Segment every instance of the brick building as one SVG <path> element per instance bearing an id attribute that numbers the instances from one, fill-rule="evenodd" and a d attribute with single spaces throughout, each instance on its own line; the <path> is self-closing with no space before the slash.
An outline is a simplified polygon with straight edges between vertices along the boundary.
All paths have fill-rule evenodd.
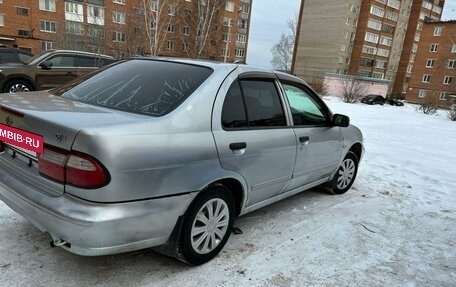
<path id="1" fill-rule="evenodd" d="M 417 49 L 415 61 L 410 78 L 410 83 L 406 93 L 406 100 L 410 102 L 421 103 L 425 97 L 433 97 L 435 101 L 438 101 L 441 107 L 449 107 L 454 103 L 456 94 L 456 21 L 436 21 L 432 22 L 425 22 L 422 29 L 421 34 L 420 44 Z"/>
<path id="2" fill-rule="evenodd" d="M 246 57 L 252 0 L 93 0 L 0 0 L 0 45 L 9 47 L 17 45 L 21 49 L 37 53 L 43 50 L 59 48 L 81 50 L 109 54 L 119 58 L 137 55 L 145 55 L 202 58 L 223 61 L 245 61 Z"/>
<path id="3" fill-rule="evenodd" d="M 296 46 L 292 66 L 292 73 L 311 82 L 313 77 L 320 77 L 326 73 L 332 73 L 353 75 L 389 81 L 390 85 L 388 93 L 403 97 L 407 88 L 413 66 L 423 24 L 425 18 L 440 20 L 444 0 L 327 0 L 323 6 L 319 0 L 302 0 L 298 26 Z"/>

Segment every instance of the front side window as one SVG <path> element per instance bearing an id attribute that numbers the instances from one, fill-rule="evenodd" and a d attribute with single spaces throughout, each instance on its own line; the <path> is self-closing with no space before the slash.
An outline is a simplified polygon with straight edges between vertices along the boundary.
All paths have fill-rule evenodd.
<path id="1" fill-rule="evenodd" d="M 75 65 L 75 57 L 73 56 L 55 56 L 48 60 L 48 61 L 52 63 L 52 67 L 74 67 Z"/>
<path id="2" fill-rule="evenodd" d="M 283 87 L 291 109 L 293 118 L 293 122 L 295 126 L 310 125 L 315 126 L 326 125 L 327 121 L 325 114 L 322 107 L 313 99 L 309 92 L 298 86 L 284 83 Z"/>

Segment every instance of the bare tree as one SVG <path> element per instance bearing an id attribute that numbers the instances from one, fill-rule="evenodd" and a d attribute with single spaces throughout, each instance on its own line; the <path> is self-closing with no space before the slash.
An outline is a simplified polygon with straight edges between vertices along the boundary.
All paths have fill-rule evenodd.
<path id="1" fill-rule="evenodd" d="M 355 103 L 359 101 L 366 93 L 368 89 L 368 87 L 366 83 L 353 77 L 349 77 L 341 80 L 340 92 L 342 97 L 342 101 L 346 103 Z"/>
<path id="2" fill-rule="evenodd" d="M 296 17 L 293 19 L 288 19 L 287 23 L 289 28 L 288 33 L 282 33 L 281 37 L 278 43 L 273 46 L 271 50 L 272 55 L 273 59 L 272 59 L 271 63 L 274 69 L 280 70 L 288 72 L 291 70 L 291 65 L 296 36 L 297 20 Z"/>
<path id="3" fill-rule="evenodd" d="M 433 94 L 427 95 L 426 95 L 418 108 L 418 111 L 422 112 L 423 114 L 427 114 L 432 115 L 436 113 L 439 107 L 439 97 L 436 92 L 431 93 Z"/>
<path id="4" fill-rule="evenodd" d="M 327 95 L 328 93 L 328 87 L 326 83 L 325 84 L 325 80 L 324 76 L 320 76 L 316 77 L 313 77 L 313 78 L 312 82 L 309 82 L 309 84 L 321 98 Z"/>

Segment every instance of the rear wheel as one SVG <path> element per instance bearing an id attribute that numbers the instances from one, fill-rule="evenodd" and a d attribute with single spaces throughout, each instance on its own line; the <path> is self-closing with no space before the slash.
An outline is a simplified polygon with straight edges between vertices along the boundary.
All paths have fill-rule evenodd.
<path id="1" fill-rule="evenodd" d="M 358 168 L 358 159 L 356 155 L 352 152 L 348 152 L 341 164 L 334 178 L 332 183 L 332 187 L 330 190 L 332 194 L 342 194 L 348 191 L 351 187 L 356 177 Z"/>
<path id="2" fill-rule="evenodd" d="M 24 92 L 33 91 L 33 86 L 27 81 L 20 79 L 14 79 L 10 81 L 4 86 L 3 92 L 6 93 L 11 93 Z"/>
<path id="3" fill-rule="evenodd" d="M 212 259 L 219 253 L 226 243 L 230 235 L 234 220 L 234 201 L 229 190 L 222 185 L 214 185 L 209 188 L 195 200 L 189 208 L 183 222 L 178 247 L 178 255 L 187 263 L 195 265 L 202 264 Z"/>

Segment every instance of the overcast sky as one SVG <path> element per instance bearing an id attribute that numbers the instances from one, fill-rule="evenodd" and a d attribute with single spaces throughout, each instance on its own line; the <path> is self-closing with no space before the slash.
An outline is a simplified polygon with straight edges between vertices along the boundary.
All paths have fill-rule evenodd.
<path id="1" fill-rule="evenodd" d="M 272 46 L 278 42 L 282 33 L 288 33 L 287 20 L 298 15 L 301 1 L 299 0 L 253 0 L 252 15 L 248 47 L 247 60 L 248 64 L 266 67 L 271 67 L 271 62 L 272 58 L 271 51 Z M 448 20 L 452 19 L 456 20 L 456 0 L 446 0 L 445 6 L 443 11 L 442 20 Z"/>

